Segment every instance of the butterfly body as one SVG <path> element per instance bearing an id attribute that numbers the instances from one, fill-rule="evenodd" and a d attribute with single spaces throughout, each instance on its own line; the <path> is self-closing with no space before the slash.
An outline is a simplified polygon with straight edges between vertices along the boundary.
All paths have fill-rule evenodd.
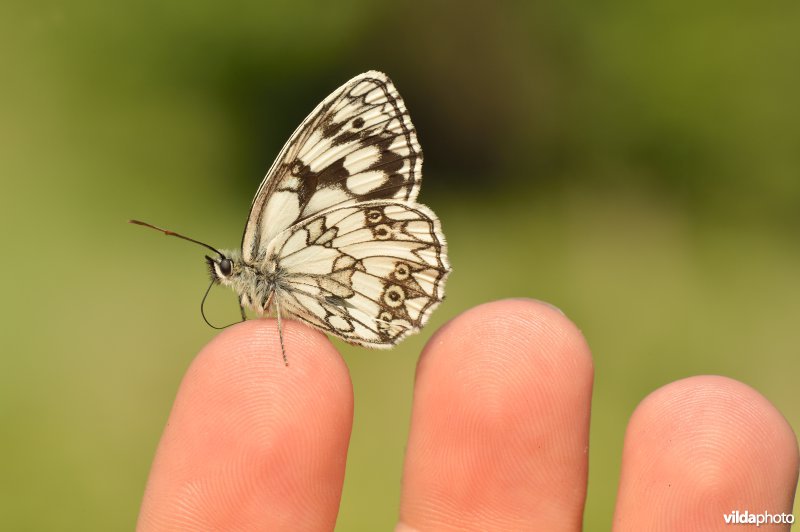
<path id="1" fill-rule="evenodd" d="M 280 276 L 274 260 L 266 263 L 260 267 L 242 262 L 241 251 L 222 250 L 221 258 L 206 257 L 211 277 L 213 282 L 229 287 L 238 295 L 241 307 L 250 309 L 260 315 L 268 314 L 273 293 L 278 289 Z M 226 267 L 224 263 L 227 259 L 231 267 Z"/>
<path id="2" fill-rule="evenodd" d="M 183 236 L 216 252 L 219 257 L 206 257 L 213 282 L 230 287 L 238 295 L 241 308 L 278 317 L 290 317 L 355 344 L 379 348 L 390 348 L 407 335 L 419 331 L 444 296 L 444 283 L 450 271 L 446 244 L 438 217 L 428 208 L 416 202 L 421 182 L 422 152 L 403 101 L 386 75 L 372 70 L 348 81 L 319 104 L 290 137 L 257 190 L 243 235 L 240 251 L 221 251 Z M 142 222 L 136 222 L 176 235 Z"/>

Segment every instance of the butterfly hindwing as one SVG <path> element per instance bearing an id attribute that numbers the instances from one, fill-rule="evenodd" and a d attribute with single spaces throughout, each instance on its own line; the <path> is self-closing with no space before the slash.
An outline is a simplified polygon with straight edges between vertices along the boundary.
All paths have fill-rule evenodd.
<path id="1" fill-rule="evenodd" d="M 438 219 L 426 206 L 388 200 L 378 200 L 323 211 L 286 230 L 275 238 L 267 253 L 283 274 L 276 289 L 282 311 L 321 330 L 338 336 L 350 342 L 371 347 L 391 347 L 408 334 L 416 332 L 424 325 L 433 309 L 443 298 L 444 281 L 449 271 L 444 240 Z"/>
<path id="2" fill-rule="evenodd" d="M 255 195 L 242 241 L 243 258 L 247 263 L 263 262 L 268 244 L 283 230 L 322 211 L 335 207 L 382 199 L 413 202 L 418 194 L 421 177 L 422 153 L 404 102 L 387 76 L 379 72 L 371 71 L 353 78 L 324 100 L 298 127 L 280 153 Z"/>

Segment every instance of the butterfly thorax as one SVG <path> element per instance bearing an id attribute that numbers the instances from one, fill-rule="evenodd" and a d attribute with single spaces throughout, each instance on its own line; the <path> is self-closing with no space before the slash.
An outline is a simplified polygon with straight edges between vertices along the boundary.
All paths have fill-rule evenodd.
<path id="1" fill-rule="evenodd" d="M 275 291 L 281 288 L 282 271 L 275 260 L 268 260 L 256 265 L 246 263 L 243 259 L 240 251 L 222 250 L 223 254 L 231 263 L 230 274 L 220 267 L 221 259 L 213 259 L 210 266 L 212 280 L 230 288 L 238 295 L 240 304 L 243 308 L 249 308 L 261 315 L 269 313 Z"/>

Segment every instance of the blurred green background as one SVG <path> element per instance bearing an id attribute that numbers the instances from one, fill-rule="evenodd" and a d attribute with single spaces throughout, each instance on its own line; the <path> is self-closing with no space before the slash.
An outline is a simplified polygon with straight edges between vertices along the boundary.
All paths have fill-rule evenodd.
<path id="1" fill-rule="evenodd" d="M 342 347 L 356 390 L 355 420 L 338 530 L 389 530 L 396 518 L 416 356 L 434 329 L 470 306 L 497 298 L 526 295 L 556 303 L 580 326 L 592 347 L 596 365 L 586 529 L 603 531 L 611 521 L 626 419 L 645 394 L 673 380 L 700 373 L 725 374 L 755 387 L 781 410 L 796 430 L 800 425 L 800 334 L 800 105 L 800 3 L 786 1 L 490 3 L 260 2 L 10 2 L 0 7 L 0 162 L 3 239 L 3 352 L 0 362 L 0 521 L 7 530 L 125 530 L 133 527 L 152 456 L 183 373 L 198 350 L 216 334 L 201 321 L 197 307 L 208 279 L 200 249 L 125 224 L 136 216 L 226 248 L 238 245 L 251 196 L 289 133 L 325 95 L 355 74 L 375 67 L 390 74 L 406 101 L 426 154 L 421 200 L 441 215 L 455 269 L 448 283 L 448 298 L 425 331 L 389 353 Z M 238 315 L 232 294 L 214 291 L 209 313 L 219 321 Z"/>

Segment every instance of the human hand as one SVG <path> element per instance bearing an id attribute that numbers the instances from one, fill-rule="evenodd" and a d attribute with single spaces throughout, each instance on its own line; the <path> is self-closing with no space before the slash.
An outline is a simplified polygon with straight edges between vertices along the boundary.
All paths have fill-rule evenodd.
<path id="1" fill-rule="evenodd" d="M 425 530 L 581 530 L 586 487 L 593 366 L 589 349 L 578 329 L 556 309 L 532 300 L 505 300 L 475 307 L 443 326 L 428 342 L 417 367 L 411 428 L 405 461 L 398 531 Z M 290 368 L 283 367 L 275 321 L 252 320 L 227 329 L 202 350 L 184 377 L 152 467 L 138 522 L 138 530 L 332 530 L 336 521 L 353 415 L 353 390 L 345 364 L 325 336 L 296 322 L 283 322 Z M 627 429 L 613 530 L 731 530 L 722 517 L 733 510 L 790 512 L 798 473 L 798 451 L 795 435 L 783 416 L 760 394 L 742 383 L 722 377 L 698 376 L 671 383 L 650 394 L 635 410 Z"/>

